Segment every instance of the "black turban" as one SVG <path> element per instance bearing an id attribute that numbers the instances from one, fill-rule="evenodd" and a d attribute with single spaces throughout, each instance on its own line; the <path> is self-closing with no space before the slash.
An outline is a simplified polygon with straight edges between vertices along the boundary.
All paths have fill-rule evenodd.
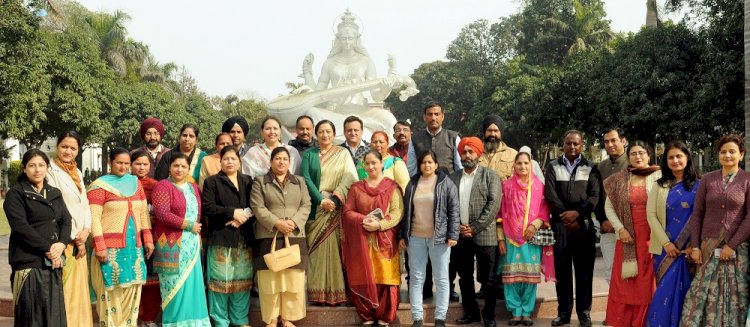
<path id="1" fill-rule="evenodd" d="M 222 128 L 222 132 L 227 133 L 229 133 L 235 124 L 239 125 L 242 129 L 244 134 L 247 135 L 249 130 L 249 126 L 247 122 L 244 117 L 240 116 L 235 116 L 228 119 L 223 123 Z"/>
<path id="2" fill-rule="evenodd" d="M 490 125 L 494 124 L 499 128 L 502 133 L 502 131 L 504 127 L 502 118 L 496 115 L 492 114 L 485 117 L 482 124 L 482 133 L 486 132 Z"/>

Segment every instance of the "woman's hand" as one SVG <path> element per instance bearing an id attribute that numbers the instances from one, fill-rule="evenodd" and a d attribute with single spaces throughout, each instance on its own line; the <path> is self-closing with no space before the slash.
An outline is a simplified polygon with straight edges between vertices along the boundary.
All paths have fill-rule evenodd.
<path id="1" fill-rule="evenodd" d="M 666 253 L 669 257 L 676 257 L 680 255 L 680 252 L 672 242 L 668 242 L 668 243 L 664 245 L 664 249 Z"/>
<path id="2" fill-rule="evenodd" d="M 100 251 L 96 251 L 95 254 L 96 259 L 101 263 L 106 263 L 108 260 L 107 250 L 104 250 Z"/>
<path id="3" fill-rule="evenodd" d="M 457 240 L 448 240 L 447 244 L 448 244 L 449 247 L 455 247 L 453 246 L 457 245 Z"/>
<path id="4" fill-rule="evenodd" d="M 237 221 L 240 225 L 245 223 L 248 219 L 249 217 L 246 216 L 244 210 L 245 209 L 241 209 L 237 208 L 239 209 L 234 209 L 233 216 L 233 220 Z"/>
<path id="5" fill-rule="evenodd" d="M 53 270 L 54 269 L 62 268 L 62 259 L 60 258 L 55 259 L 51 260 Z"/>
<path id="6" fill-rule="evenodd" d="M 328 199 L 323 199 L 321 203 L 321 207 L 326 211 L 328 212 L 332 212 L 336 207 L 335 203 L 332 200 L 327 198 Z"/>
<path id="7" fill-rule="evenodd" d="M 405 239 L 401 239 L 400 241 L 399 239 L 399 249 L 402 250 L 406 250 L 407 248 L 407 244 Z"/>
<path id="8" fill-rule="evenodd" d="M 526 241 L 530 241 L 533 238 L 537 231 L 536 227 L 533 225 L 529 225 L 526 229 L 526 231 L 524 235 L 524 237 Z"/>
<path id="9" fill-rule="evenodd" d="M 83 244 L 86 242 L 90 233 L 90 230 L 86 229 L 84 229 L 77 234 L 79 235 L 76 235 L 75 240 L 74 239 L 76 245 Z"/>
<path id="10" fill-rule="evenodd" d="M 76 259 L 80 259 L 86 256 L 87 255 L 86 246 L 82 244 L 83 245 L 76 245 L 77 247 L 78 252 L 75 257 Z"/>
<path id="11" fill-rule="evenodd" d="M 362 225 L 365 230 L 369 232 L 374 232 L 379 230 L 380 228 L 380 223 L 376 219 L 370 218 L 366 218 L 365 220 L 364 218 Z"/>
<path id="12" fill-rule="evenodd" d="M 499 240 L 498 243 L 498 248 L 500 255 L 504 255 L 503 256 L 507 254 L 507 249 L 506 245 L 505 240 Z"/>
<path id="13" fill-rule="evenodd" d="M 279 219 L 274 225 L 274 227 L 281 233 L 285 235 L 289 235 L 294 229 L 294 227 L 292 227 L 297 225 L 291 225 L 287 222 L 290 220 L 283 220 Z M 291 224 L 294 224 L 293 220 Z"/>
<path id="14" fill-rule="evenodd" d="M 619 237 L 620 241 L 624 244 L 632 244 L 634 241 L 630 234 L 629 233 L 625 228 L 621 228 L 619 232 Z"/>
<path id="15" fill-rule="evenodd" d="M 154 251 L 154 245 L 152 244 L 146 244 L 144 245 L 145 251 L 145 257 L 146 259 L 150 259 Z"/>
<path id="16" fill-rule="evenodd" d="M 693 248 L 690 254 L 690 259 L 691 257 L 692 261 L 699 265 L 702 264 L 702 257 L 701 250 L 698 248 Z"/>
<path id="17" fill-rule="evenodd" d="M 723 261 L 727 261 L 733 259 L 735 252 L 732 248 L 727 245 L 724 245 L 721 251 L 719 259 Z"/>
<path id="18" fill-rule="evenodd" d="M 193 224 L 192 230 L 191 231 L 195 234 L 200 234 L 201 230 L 202 223 L 196 222 Z"/>
<path id="19" fill-rule="evenodd" d="M 49 252 L 46 253 L 47 258 L 51 260 L 54 260 L 60 258 L 66 246 L 62 242 L 58 242 L 51 245 Z"/>

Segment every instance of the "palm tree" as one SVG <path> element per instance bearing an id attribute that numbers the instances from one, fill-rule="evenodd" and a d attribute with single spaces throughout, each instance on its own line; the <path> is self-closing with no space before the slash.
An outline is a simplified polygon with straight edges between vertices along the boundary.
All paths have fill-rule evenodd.
<path id="1" fill-rule="evenodd" d="M 608 21 L 604 20 L 606 13 L 603 8 L 603 3 L 599 0 L 588 1 L 582 0 L 573 0 L 573 15 L 567 20 L 556 17 L 549 17 L 544 19 L 544 23 L 549 27 L 556 29 L 560 33 L 557 37 L 565 39 L 565 43 L 569 45 L 567 49 L 567 54 L 569 55 L 592 48 L 606 47 L 615 36 L 610 27 Z"/>
<path id="2" fill-rule="evenodd" d="M 108 65 L 121 76 L 125 76 L 129 69 L 138 70 L 145 65 L 149 51 L 146 45 L 128 38 L 126 29 L 123 24 L 132 18 L 126 13 L 120 10 L 116 10 L 113 14 L 103 13 L 85 13 L 81 18 L 86 25 L 88 25 L 97 37 L 102 57 L 106 60 Z"/>
<path id="3" fill-rule="evenodd" d="M 646 26 L 649 27 L 658 27 L 658 26 L 660 22 L 658 13 L 659 13 L 658 9 L 657 2 L 656 0 L 647 0 L 646 3 L 647 11 L 646 22 Z"/>

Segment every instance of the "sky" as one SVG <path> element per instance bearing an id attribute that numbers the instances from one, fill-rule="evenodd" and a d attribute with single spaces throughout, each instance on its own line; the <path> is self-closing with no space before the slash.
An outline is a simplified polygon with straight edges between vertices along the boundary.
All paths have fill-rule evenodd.
<path id="1" fill-rule="evenodd" d="M 376 65 L 379 77 L 387 71 L 387 55 L 395 56 L 399 73 L 409 75 L 422 63 L 444 60 L 447 47 L 464 26 L 479 19 L 488 19 L 491 23 L 517 12 L 521 2 L 517 0 L 384 0 L 373 1 L 333 0 L 310 1 L 296 0 L 258 1 L 236 0 L 77 0 L 85 7 L 93 11 L 113 12 L 120 9 L 132 17 L 126 26 L 130 37 L 148 45 L 156 60 L 162 63 L 173 62 L 184 67 L 197 81 L 200 88 L 210 96 L 223 96 L 234 94 L 244 97 L 257 97 L 268 100 L 287 93 L 286 82 L 303 82 L 299 76 L 303 59 L 309 52 L 314 55 L 313 73 L 316 79 L 320 72 L 320 67 L 331 49 L 334 30 L 338 17 L 348 8 L 358 17 L 357 21 L 363 30 L 362 41 Z M 635 32 L 645 23 L 646 9 L 645 0 L 605 0 L 605 9 L 614 31 Z"/>

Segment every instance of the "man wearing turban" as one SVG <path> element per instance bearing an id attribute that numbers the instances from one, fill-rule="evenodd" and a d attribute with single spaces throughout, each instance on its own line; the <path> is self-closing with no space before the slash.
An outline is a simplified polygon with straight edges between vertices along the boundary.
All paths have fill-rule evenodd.
<path id="1" fill-rule="evenodd" d="M 487 168 L 495 172 L 501 180 L 505 180 L 511 177 L 513 173 L 513 164 L 518 151 L 507 146 L 502 140 L 502 132 L 504 125 L 502 118 L 494 114 L 484 117 L 482 124 L 483 142 L 485 152 L 479 159 L 479 165 Z M 483 298 L 486 292 L 494 292 L 496 297 L 504 297 L 504 292 L 502 288 L 502 279 L 498 277 L 496 289 L 481 289 L 479 296 Z M 498 209 L 497 216 L 499 222 L 500 213 Z M 502 229 L 502 226 L 498 223 L 497 227 Z"/>
<path id="2" fill-rule="evenodd" d="M 229 118 L 223 123 L 222 128 L 222 132 L 230 134 L 232 141 L 233 145 L 237 148 L 241 157 L 247 152 L 248 148 L 245 143 L 246 137 L 248 133 L 249 129 L 248 123 L 244 117 L 240 116 L 234 116 Z"/>
<path id="3" fill-rule="evenodd" d="M 164 126 L 160 120 L 152 117 L 144 120 L 141 124 L 139 131 L 139 134 L 145 145 L 133 151 L 142 150 L 149 154 L 149 158 L 151 162 L 150 169 L 148 176 L 153 179 L 156 166 L 164 154 L 170 150 L 170 149 L 162 144 L 161 143 L 165 131 Z"/>
<path id="4" fill-rule="evenodd" d="M 460 237 L 458 243 L 451 251 L 450 264 L 454 266 L 459 276 L 459 286 L 461 291 L 464 316 L 456 320 L 456 324 L 469 324 L 483 320 L 485 327 L 496 327 L 495 316 L 495 309 L 496 297 L 494 292 L 488 292 L 484 293 L 485 301 L 481 313 L 475 296 L 474 279 L 474 261 L 476 256 L 477 270 L 477 281 L 481 284 L 483 289 L 492 289 L 496 283 L 494 268 L 497 261 L 497 249 L 498 239 L 496 231 L 496 215 L 499 210 L 501 195 L 500 179 L 495 172 L 479 165 L 479 159 L 483 154 L 484 150 L 483 141 L 476 137 L 463 137 L 457 147 L 463 168 L 451 174 L 450 178 L 458 188 L 460 201 Z"/>
<path id="5" fill-rule="evenodd" d="M 479 164 L 492 170 L 503 180 L 510 178 L 513 173 L 513 162 L 517 153 L 515 149 L 508 147 L 502 140 L 503 119 L 496 115 L 489 115 L 484 118 L 482 125 L 482 130 L 484 141 L 484 145 L 485 151 L 484 155 L 480 157 Z"/>

